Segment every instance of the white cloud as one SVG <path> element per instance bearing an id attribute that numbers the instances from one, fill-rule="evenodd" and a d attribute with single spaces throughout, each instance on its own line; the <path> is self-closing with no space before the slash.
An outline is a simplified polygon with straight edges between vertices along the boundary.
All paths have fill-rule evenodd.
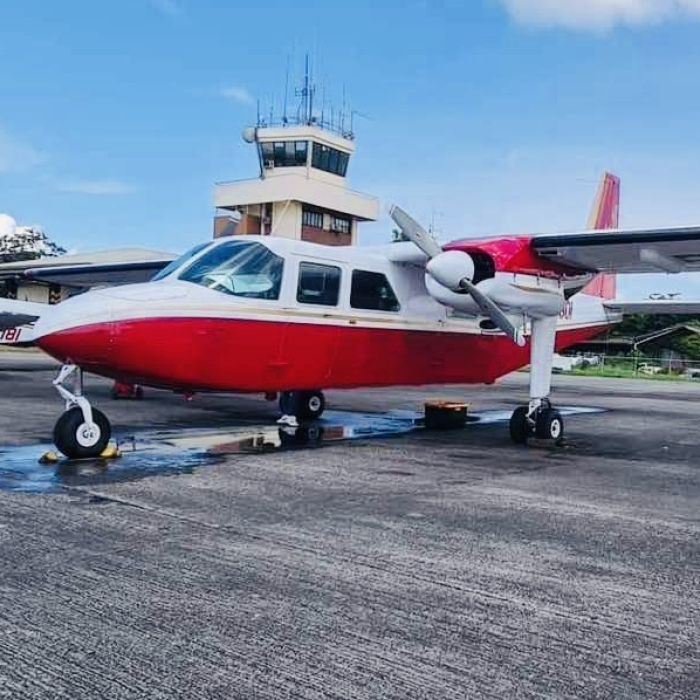
<path id="1" fill-rule="evenodd" d="M 691 18 L 700 19 L 700 0 L 500 0 L 514 20 L 523 24 L 540 27 L 561 27 L 578 30 L 608 31 L 618 25 L 633 26 L 657 23 L 676 18 Z"/>
<path id="2" fill-rule="evenodd" d="M 0 128 L 0 173 L 4 173 L 17 172 L 29 170 L 41 163 L 44 159 L 43 155 L 29 145 L 18 140 L 10 136 Z"/>
<path id="3" fill-rule="evenodd" d="M 175 0 L 150 0 L 150 4 L 157 10 L 163 14 L 171 16 L 174 16 L 182 12 L 182 6 Z"/>
<path id="4" fill-rule="evenodd" d="M 61 192 L 74 193 L 90 195 L 114 195 L 127 194 L 135 191 L 135 188 L 129 184 L 113 180 L 77 180 L 58 183 L 55 188 Z"/>
<path id="5" fill-rule="evenodd" d="M 225 98 L 234 100 L 242 104 L 253 104 L 255 100 L 254 98 L 248 90 L 242 87 L 237 87 L 226 87 L 221 89 L 220 94 Z"/>

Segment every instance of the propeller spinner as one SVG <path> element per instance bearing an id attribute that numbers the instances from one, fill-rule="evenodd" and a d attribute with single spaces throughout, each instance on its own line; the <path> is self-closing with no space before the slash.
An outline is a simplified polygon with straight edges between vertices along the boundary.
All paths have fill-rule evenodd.
<path id="1" fill-rule="evenodd" d="M 425 271 L 437 282 L 450 290 L 469 294 L 480 309 L 493 323 L 519 346 L 523 347 L 526 343 L 524 335 L 508 318 L 495 302 L 479 290 L 473 282 L 475 266 L 470 255 L 457 251 L 444 251 L 431 234 L 402 209 L 395 205 L 390 208 L 390 215 L 405 236 L 415 244 L 429 259 Z"/>

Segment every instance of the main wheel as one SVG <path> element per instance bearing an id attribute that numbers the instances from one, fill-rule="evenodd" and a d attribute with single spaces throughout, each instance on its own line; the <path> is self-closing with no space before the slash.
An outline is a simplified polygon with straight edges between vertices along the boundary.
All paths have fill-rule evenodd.
<path id="1" fill-rule="evenodd" d="M 93 426 L 89 426 L 84 419 L 82 411 L 79 407 L 73 407 L 60 416 L 54 428 L 54 442 L 57 448 L 66 456 L 73 459 L 95 457 L 99 456 L 104 450 L 108 444 L 111 436 L 111 426 L 105 415 L 97 409 L 92 408 Z"/>
<path id="2" fill-rule="evenodd" d="M 297 400 L 297 416 L 304 420 L 314 420 L 320 418 L 325 409 L 325 399 L 322 391 L 306 391 L 299 393 Z"/>
<path id="3" fill-rule="evenodd" d="M 536 436 L 541 439 L 545 439 L 557 441 L 562 440 L 564 433 L 564 423 L 561 414 L 555 409 L 550 408 L 544 410 L 537 416 L 536 425 Z"/>
<path id="4" fill-rule="evenodd" d="M 529 407 L 521 406 L 515 410 L 511 417 L 509 427 L 512 441 L 517 444 L 525 444 L 532 433 L 530 425 L 527 420 Z"/>

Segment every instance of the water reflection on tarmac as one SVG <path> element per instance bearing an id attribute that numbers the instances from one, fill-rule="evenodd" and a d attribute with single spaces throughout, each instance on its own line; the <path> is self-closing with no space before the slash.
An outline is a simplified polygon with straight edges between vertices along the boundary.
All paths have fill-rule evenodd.
<path id="1" fill-rule="evenodd" d="M 0 489 L 32 493 L 60 492 L 66 489 L 133 480 L 156 475 L 172 475 L 193 472 L 196 468 L 223 461 L 227 456 L 290 450 L 313 449 L 340 442 L 402 435 L 424 428 L 422 414 L 412 411 L 394 411 L 384 414 L 328 411 L 323 419 L 294 428 L 276 426 L 234 427 L 224 432 L 189 429 L 146 431 L 133 435 L 117 435 L 117 443 L 122 455 L 119 459 L 60 460 L 56 465 L 39 464 L 40 456 L 54 449 L 50 444 L 9 447 L 0 446 Z M 504 422 L 510 419 L 510 411 L 484 411 L 469 416 L 467 427 Z M 565 415 L 599 412 L 600 409 L 576 407 L 559 409 Z"/>

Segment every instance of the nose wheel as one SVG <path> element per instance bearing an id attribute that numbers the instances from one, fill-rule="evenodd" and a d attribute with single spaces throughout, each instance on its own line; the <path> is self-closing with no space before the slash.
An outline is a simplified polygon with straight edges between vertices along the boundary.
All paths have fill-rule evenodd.
<path id="1" fill-rule="evenodd" d="M 56 447 L 66 456 L 73 459 L 96 457 L 102 454 L 111 439 L 111 425 L 105 415 L 100 411 L 94 408 L 83 394 L 82 372 L 76 365 L 64 365 L 53 383 L 55 388 L 66 403 L 66 410 L 55 424 L 53 436 Z M 63 384 L 73 375 L 75 375 L 74 384 L 69 388 Z"/>
<path id="2" fill-rule="evenodd" d="M 92 423 L 87 422 L 80 407 L 76 406 L 62 414 L 55 425 L 53 436 L 56 447 L 66 456 L 73 459 L 86 458 L 99 456 L 108 445 L 111 435 L 111 426 L 105 415 L 97 409 L 92 408 Z"/>

